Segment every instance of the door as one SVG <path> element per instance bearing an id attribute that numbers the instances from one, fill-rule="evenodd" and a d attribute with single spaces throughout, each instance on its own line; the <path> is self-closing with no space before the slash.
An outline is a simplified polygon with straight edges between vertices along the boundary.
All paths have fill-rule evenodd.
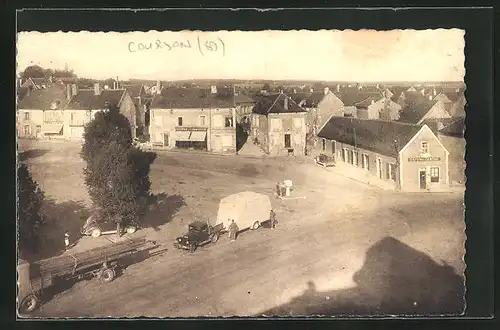
<path id="1" fill-rule="evenodd" d="M 169 146 L 169 133 L 164 133 L 163 136 L 163 140 L 164 140 L 163 142 L 164 146 Z"/>
<path id="2" fill-rule="evenodd" d="M 285 134 L 284 138 L 285 148 L 291 148 L 291 138 L 290 134 Z"/>
<path id="3" fill-rule="evenodd" d="M 420 189 L 426 189 L 426 170 L 424 169 L 420 169 L 419 171 L 419 175 Z"/>

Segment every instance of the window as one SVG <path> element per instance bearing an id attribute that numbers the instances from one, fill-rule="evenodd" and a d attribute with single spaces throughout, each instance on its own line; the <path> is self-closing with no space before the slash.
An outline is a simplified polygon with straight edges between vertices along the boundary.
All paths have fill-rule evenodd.
<path id="1" fill-rule="evenodd" d="M 285 134 L 284 136 L 284 140 L 285 148 L 291 148 L 291 138 L 290 134 Z"/>
<path id="2" fill-rule="evenodd" d="M 385 167 L 386 169 L 386 179 L 389 180 L 391 179 L 391 173 L 390 164 L 388 163 L 387 162 Z"/>
<path id="3" fill-rule="evenodd" d="M 233 127 L 233 118 L 229 116 L 226 116 L 225 119 L 225 127 Z"/>
<path id="4" fill-rule="evenodd" d="M 428 143 L 429 142 L 423 141 L 422 140 L 420 150 L 421 154 L 428 154 L 429 152 L 429 148 Z"/>
<path id="5" fill-rule="evenodd" d="M 325 151 L 326 149 L 326 139 L 322 139 L 322 150 Z"/>
<path id="6" fill-rule="evenodd" d="M 30 125 L 25 125 L 24 128 L 24 135 L 30 135 Z"/>
<path id="7" fill-rule="evenodd" d="M 349 150 L 348 153 L 348 163 L 352 165 L 353 165 L 353 150 Z"/>
<path id="8" fill-rule="evenodd" d="M 369 170 L 369 156 L 367 154 L 363 154 L 362 157 L 362 168 L 368 170 Z"/>
<path id="9" fill-rule="evenodd" d="M 353 164 L 354 166 L 358 166 L 358 153 L 359 152 L 355 151 L 353 153 Z"/>
<path id="10" fill-rule="evenodd" d="M 206 116 L 202 115 L 201 117 L 200 115 L 200 126 L 205 126 L 206 124 Z"/>
<path id="11" fill-rule="evenodd" d="M 431 182 L 437 183 L 438 181 L 439 183 L 440 173 L 440 168 L 438 167 L 432 167 L 430 168 L 430 172 Z"/>
<path id="12" fill-rule="evenodd" d="M 383 172 L 382 163 L 381 159 L 377 159 L 377 174 L 378 178 L 382 178 L 383 176 Z"/>
<path id="13" fill-rule="evenodd" d="M 30 120 L 30 113 L 28 112 L 24 112 L 24 120 Z"/>
<path id="14" fill-rule="evenodd" d="M 335 155 L 336 149 L 336 143 L 335 141 L 331 141 L 331 147 L 332 155 Z"/>
<path id="15" fill-rule="evenodd" d="M 342 156 L 342 160 L 345 162 L 347 162 L 347 150 L 345 147 L 343 150 Z"/>
<path id="16" fill-rule="evenodd" d="M 183 117 L 179 117 L 177 118 L 178 120 L 178 126 L 180 126 L 178 127 L 183 126 Z"/>
<path id="17" fill-rule="evenodd" d="M 72 113 L 69 115 L 71 116 L 70 118 L 70 122 L 73 126 L 75 123 L 75 115 L 76 114 Z"/>
<path id="18" fill-rule="evenodd" d="M 396 168 L 395 164 L 389 164 L 389 175 L 390 173 L 389 179 L 393 181 L 397 180 L 396 179 Z"/>

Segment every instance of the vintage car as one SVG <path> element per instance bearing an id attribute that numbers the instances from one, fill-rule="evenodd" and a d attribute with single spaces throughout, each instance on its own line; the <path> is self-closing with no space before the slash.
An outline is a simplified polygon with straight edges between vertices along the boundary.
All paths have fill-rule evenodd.
<path id="1" fill-rule="evenodd" d="M 116 234 L 116 224 L 112 221 L 101 220 L 98 215 L 94 214 L 89 217 L 85 222 L 85 224 L 81 227 L 80 231 L 82 235 L 87 236 L 98 237 L 102 235 L 112 234 Z M 125 232 L 130 234 L 134 233 L 138 228 L 134 225 L 129 225 L 124 228 Z"/>
<path id="2" fill-rule="evenodd" d="M 320 155 L 314 158 L 315 163 L 320 166 L 327 167 L 334 167 L 335 165 L 335 161 L 333 157 L 328 156 L 324 154 L 320 154 Z"/>
<path id="3" fill-rule="evenodd" d="M 209 243 L 216 243 L 220 236 L 222 229 L 222 224 L 219 224 L 214 227 L 207 222 L 199 221 L 194 221 L 188 225 L 188 232 L 182 236 L 176 238 L 173 244 L 175 248 L 186 250 L 193 252 L 200 246 Z"/>

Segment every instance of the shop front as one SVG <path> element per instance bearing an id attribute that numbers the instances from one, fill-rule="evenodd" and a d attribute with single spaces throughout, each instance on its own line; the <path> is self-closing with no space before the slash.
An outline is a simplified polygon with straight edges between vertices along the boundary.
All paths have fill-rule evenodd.
<path id="1" fill-rule="evenodd" d="M 207 128 L 184 128 L 178 127 L 175 131 L 175 137 L 176 141 L 175 144 L 176 148 L 183 149 L 207 150 Z"/>

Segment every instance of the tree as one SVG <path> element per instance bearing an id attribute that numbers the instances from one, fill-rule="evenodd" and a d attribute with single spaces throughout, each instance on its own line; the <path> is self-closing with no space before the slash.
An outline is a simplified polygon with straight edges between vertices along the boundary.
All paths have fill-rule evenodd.
<path id="1" fill-rule="evenodd" d="M 270 85 L 269 83 L 265 83 L 263 86 L 262 90 L 266 91 L 270 91 L 271 89 Z"/>
<path id="2" fill-rule="evenodd" d="M 140 217 L 144 212 L 150 192 L 151 183 L 149 179 L 150 166 L 155 159 L 152 155 L 135 148 L 132 144 L 132 137 L 130 125 L 128 119 L 120 113 L 115 106 L 105 111 L 97 113 L 94 119 L 84 129 L 84 143 L 82 147 L 81 156 L 86 164 L 84 171 L 85 183 L 94 206 L 100 218 L 110 219 L 116 223 L 118 236 L 126 225 L 133 224 L 137 225 L 140 221 Z"/>
<path id="3" fill-rule="evenodd" d="M 33 66 L 28 66 L 21 74 L 23 81 L 29 78 L 44 78 L 45 76 L 45 70 L 41 67 L 37 65 L 31 65 Z"/>
<path id="4" fill-rule="evenodd" d="M 43 217 L 40 211 L 44 197 L 44 194 L 36 182 L 32 178 L 30 173 L 26 165 L 22 164 L 18 168 L 17 174 L 18 210 L 18 244 L 20 250 L 24 250 L 28 249 L 34 251 L 38 245 L 39 236 L 38 235 L 40 226 L 43 224 Z"/>

